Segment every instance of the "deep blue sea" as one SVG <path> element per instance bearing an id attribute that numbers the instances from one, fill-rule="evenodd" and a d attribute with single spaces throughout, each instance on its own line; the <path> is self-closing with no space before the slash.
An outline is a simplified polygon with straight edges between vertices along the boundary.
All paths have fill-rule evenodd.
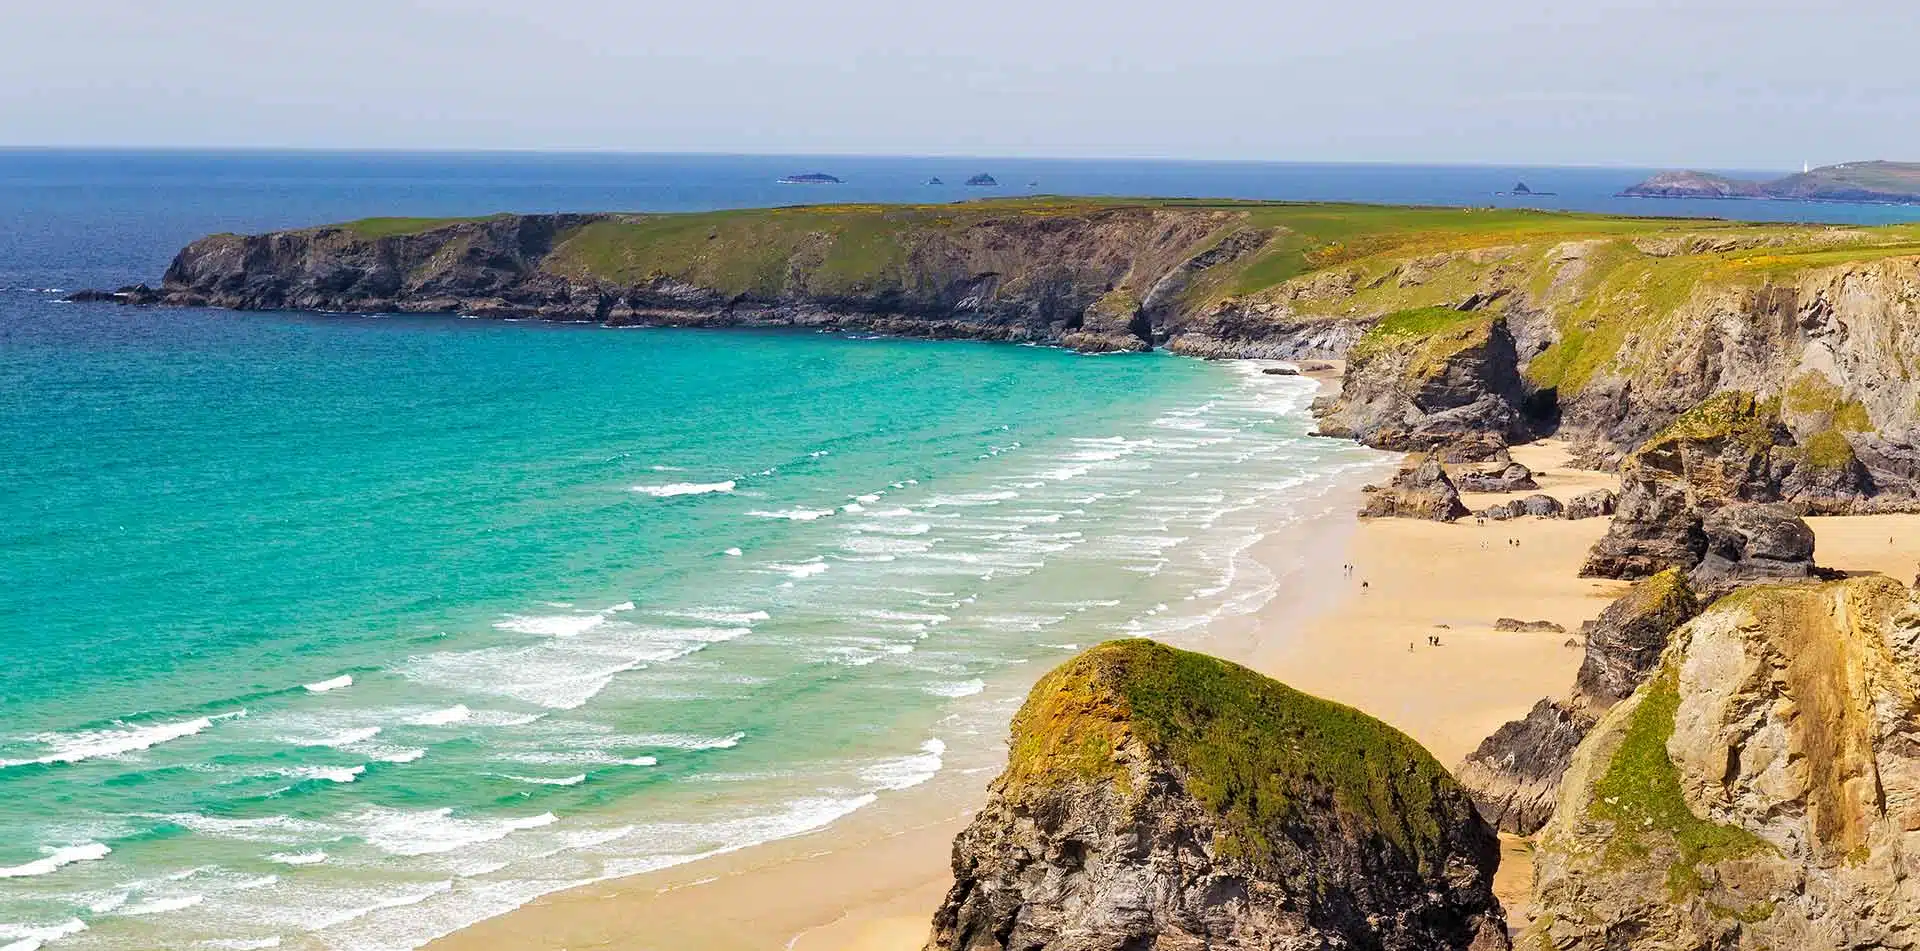
<path id="1" fill-rule="evenodd" d="M 991 751 L 1023 686 L 1077 646 L 1123 634 L 1179 637 L 1288 593 L 1287 581 L 1247 556 L 1262 535 L 1326 511 L 1334 488 L 1381 463 L 1377 453 L 1307 436 L 1310 382 L 1163 355 L 1088 357 L 1026 346 L 898 341 L 805 333 L 610 329 L 474 320 L 134 309 L 58 303 L 62 290 L 156 279 L 177 247 L 209 231 L 259 231 L 369 216 L 560 210 L 685 210 L 816 201 L 924 201 L 1031 192 L 1484 204 L 1517 180 L 1561 195 L 1534 204 L 1592 210 L 1878 221 L 1920 217 L 1916 208 L 1613 200 L 1645 170 L 706 156 L 87 153 L 0 150 L 0 948 L 407 948 L 573 883 L 654 869 L 820 827 L 925 783 L 964 751 Z M 841 186 L 778 186 L 777 176 L 818 169 L 847 179 Z M 1004 183 L 995 191 L 920 184 L 980 173 Z"/>

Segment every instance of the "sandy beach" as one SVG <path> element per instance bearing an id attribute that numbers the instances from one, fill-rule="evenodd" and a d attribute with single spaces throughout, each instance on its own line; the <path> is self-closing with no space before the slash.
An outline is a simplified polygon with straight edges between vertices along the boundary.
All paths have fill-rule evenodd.
<path id="1" fill-rule="evenodd" d="M 1224 620 L 1187 645 L 1247 664 L 1304 690 L 1359 707 L 1406 731 L 1451 767 L 1500 724 L 1522 715 L 1540 698 L 1567 692 L 1582 655 L 1577 631 L 1627 585 L 1576 576 L 1588 548 L 1606 530 L 1608 519 L 1437 523 L 1407 520 L 1367 521 L 1339 514 L 1270 536 L 1252 554 L 1278 573 L 1292 572 L 1287 589 L 1254 614 Z M 915 951 L 925 939 L 930 918 L 949 884 L 949 843 L 981 800 L 997 765 L 989 762 L 949 770 L 911 795 L 898 796 L 817 833 L 646 875 L 556 893 L 429 945 L 434 951 L 628 949 Z M 1920 516 L 1813 518 L 1822 565 L 1910 580 L 1920 562 Z M 1545 442 L 1516 448 L 1514 457 L 1534 469 L 1542 492 L 1562 498 L 1617 481 L 1610 475 L 1568 469 L 1563 445 Z M 1525 842 L 1510 837 L 1496 887 L 1516 924 L 1523 918 L 1531 868 Z M 1515 633 L 1495 630 L 1498 618 L 1552 622 L 1565 632 Z M 1478 509 L 1508 496 L 1467 495 L 1468 507 Z"/>

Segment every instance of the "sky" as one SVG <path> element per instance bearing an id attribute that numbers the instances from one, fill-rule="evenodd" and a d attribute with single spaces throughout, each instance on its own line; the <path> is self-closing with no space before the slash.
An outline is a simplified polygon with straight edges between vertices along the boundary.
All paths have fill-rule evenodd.
<path id="1" fill-rule="evenodd" d="M 1920 63 L 1910 51 L 1920 20 L 1911 0 L 1585 0 L 1233 0 L 383 0 L 0 0 L 0 146 L 613 150 L 617 151 L 1036 156 L 1787 168 L 1868 158 L 1920 159 Z"/>

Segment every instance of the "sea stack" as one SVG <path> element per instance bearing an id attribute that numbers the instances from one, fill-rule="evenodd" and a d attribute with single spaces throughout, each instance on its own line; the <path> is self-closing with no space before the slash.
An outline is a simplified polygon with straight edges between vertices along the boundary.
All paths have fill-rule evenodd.
<path id="1" fill-rule="evenodd" d="M 997 187 L 999 183 L 991 174 L 981 173 L 971 177 L 965 181 L 965 185 L 973 187 Z"/>
<path id="2" fill-rule="evenodd" d="M 1355 709 L 1303 694 L 1241 666 L 1141 639 L 1103 643 L 1042 678 L 1014 720 L 1007 769 L 991 785 L 989 801 L 953 844 L 954 885 L 935 918 L 929 949 L 951 951 L 1123 951 L 1148 948 L 1229 951 L 1346 948 L 1386 951 L 1492 951 L 1509 948 L 1503 911 L 1491 891 L 1500 846 L 1462 787 L 1418 743 Z"/>

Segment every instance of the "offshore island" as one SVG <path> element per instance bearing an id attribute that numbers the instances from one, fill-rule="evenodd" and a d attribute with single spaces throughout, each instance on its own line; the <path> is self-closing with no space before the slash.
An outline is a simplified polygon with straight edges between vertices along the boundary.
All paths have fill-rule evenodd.
<path id="1" fill-rule="evenodd" d="M 556 895 L 444 939 L 444 948 L 577 946 L 1012 949 L 1768 949 L 1908 946 L 1920 922 L 1913 833 L 1920 821 L 1920 603 L 1909 590 L 1920 542 L 1920 226 L 1850 228 L 1490 210 L 1243 202 L 1032 199 L 955 205 L 808 207 L 696 214 L 506 215 L 468 219 L 376 219 L 257 236 L 213 235 L 183 249 L 158 284 L 74 296 L 127 304 L 522 317 L 623 326 L 790 327 L 1036 343 L 1096 352 L 1165 349 L 1199 358 L 1325 361 L 1319 433 L 1406 455 L 1398 470 L 1348 499 L 1358 516 L 1331 537 L 1301 540 L 1330 593 L 1301 618 L 1266 613 L 1207 642 L 1227 659 L 1133 639 L 1093 647 L 1040 679 L 1012 721 L 1004 768 L 898 827 L 847 848 L 767 850 Z"/>

